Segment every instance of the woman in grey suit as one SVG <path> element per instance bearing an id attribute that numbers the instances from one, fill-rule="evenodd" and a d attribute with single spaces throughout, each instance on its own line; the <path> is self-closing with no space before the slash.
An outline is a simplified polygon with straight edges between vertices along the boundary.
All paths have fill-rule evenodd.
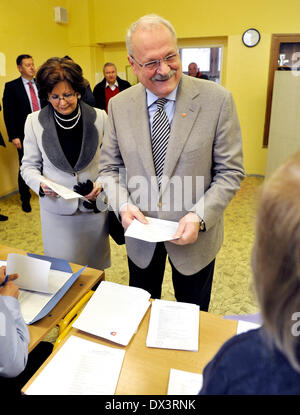
<path id="1" fill-rule="evenodd" d="M 80 100 L 85 91 L 86 83 L 82 75 L 81 69 L 76 63 L 64 58 L 50 58 L 38 70 L 36 79 L 40 98 L 48 99 L 48 105 L 40 111 L 30 114 L 25 123 L 24 156 L 22 160 L 21 173 L 26 183 L 39 195 L 41 220 L 44 249 L 45 255 L 66 259 L 72 262 L 90 266 L 94 268 L 103 269 L 110 266 L 110 252 L 107 214 L 104 203 L 96 200 L 101 191 L 99 184 L 94 183 L 97 177 L 101 143 L 105 128 L 106 116 L 105 111 L 91 107 Z M 66 200 L 59 196 L 42 181 L 46 178 L 70 189 L 75 189 L 91 202 L 74 199 Z"/>

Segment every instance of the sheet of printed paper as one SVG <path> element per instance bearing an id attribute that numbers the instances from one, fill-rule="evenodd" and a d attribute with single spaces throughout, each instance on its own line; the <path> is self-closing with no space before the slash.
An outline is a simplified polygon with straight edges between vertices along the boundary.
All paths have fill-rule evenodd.
<path id="1" fill-rule="evenodd" d="M 170 373 L 168 386 L 168 390 L 167 395 L 197 395 L 202 388 L 203 380 L 203 375 L 201 374 L 171 368 Z"/>
<path id="2" fill-rule="evenodd" d="M 168 241 L 173 240 L 178 226 L 178 222 L 171 221 L 158 219 L 156 218 L 146 217 L 148 224 L 144 224 L 139 221 L 135 219 L 133 221 L 127 229 L 124 235 L 130 237 L 150 242 L 157 242 Z"/>
<path id="3" fill-rule="evenodd" d="M 115 392 L 123 361 L 126 350 L 108 347 L 76 336 L 70 336 L 62 347 L 53 357 L 29 387 L 26 392 L 27 395 L 113 395 Z"/>
<path id="4" fill-rule="evenodd" d="M 148 347 L 164 348 L 183 350 L 198 351 L 199 343 L 199 305 L 191 304 L 172 301 L 158 300 L 157 299 L 152 302 L 151 309 L 150 319 L 146 343 Z"/>
<path id="5" fill-rule="evenodd" d="M 43 182 L 60 196 L 65 199 L 68 200 L 68 199 L 81 198 L 85 199 L 84 196 L 83 196 L 76 192 L 62 185 L 56 183 L 46 178 L 43 178 Z"/>
<path id="6" fill-rule="evenodd" d="M 80 315 L 73 324 L 73 327 L 97 336 L 105 338 L 122 345 L 127 345 L 134 334 L 137 330 L 140 323 L 150 304 L 150 294 L 146 291 L 142 289 L 114 283 L 107 281 L 102 281 Z"/>

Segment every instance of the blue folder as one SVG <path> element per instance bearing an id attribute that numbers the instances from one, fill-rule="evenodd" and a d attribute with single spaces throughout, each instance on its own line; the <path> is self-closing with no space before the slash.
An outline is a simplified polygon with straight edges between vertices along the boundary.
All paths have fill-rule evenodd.
<path id="1" fill-rule="evenodd" d="M 28 325 L 32 324 L 46 316 L 55 306 L 74 283 L 87 266 L 85 266 L 72 275 L 66 282 L 56 293 L 49 301 L 34 318 Z M 28 256 L 43 260 L 51 262 L 51 269 L 57 270 L 65 272 L 72 272 L 71 267 L 67 260 L 40 255 L 29 253 L 27 253 Z"/>
<path id="2" fill-rule="evenodd" d="M 65 272 L 71 272 L 72 274 L 72 269 L 68 261 L 64 259 L 61 259 L 47 256 L 29 253 L 27 253 L 27 256 L 51 262 L 50 270 L 51 269 L 57 270 Z"/>

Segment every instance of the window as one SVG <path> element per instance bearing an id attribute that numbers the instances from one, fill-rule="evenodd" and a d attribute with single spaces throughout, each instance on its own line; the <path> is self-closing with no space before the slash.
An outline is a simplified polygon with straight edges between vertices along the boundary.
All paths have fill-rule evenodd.
<path id="1" fill-rule="evenodd" d="M 188 66 L 191 62 L 195 62 L 198 66 L 203 74 L 207 75 L 210 80 L 220 83 L 220 78 L 222 59 L 222 47 L 192 47 L 188 48 L 181 48 L 180 53 L 182 64 L 182 68 L 184 73 L 188 74 Z"/>
<path id="2" fill-rule="evenodd" d="M 181 50 L 181 56 L 183 68 L 183 71 L 187 73 L 188 71 L 188 67 L 189 63 L 193 62 L 197 63 L 198 66 L 202 72 L 209 72 L 210 70 L 210 48 L 186 48 Z"/>

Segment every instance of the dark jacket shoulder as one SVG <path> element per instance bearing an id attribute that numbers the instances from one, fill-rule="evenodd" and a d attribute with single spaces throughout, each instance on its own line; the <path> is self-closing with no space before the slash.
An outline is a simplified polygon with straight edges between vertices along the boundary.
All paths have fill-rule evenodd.
<path id="1" fill-rule="evenodd" d="M 105 96 L 105 92 L 106 80 L 105 78 L 95 86 L 93 92 L 96 102 L 96 107 L 97 107 L 104 110 L 106 101 Z M 127 81 L 122 79 L 117 76 L 117 80 L 120 93 L 121 92 L 131 87 L 131 84 Z"/>
<path id="2" fill-rule="evenodd" d="M 200 394 L 291 394 L 300 393 L 300 373 L 296 372 L 282 352 L 275 345 L 273 340 L 268 336 L 263 327 L 232 337 L 226 342 L 217 353 L 210 363 L 205 367 L 203 374 L 203 387 Z"/>

